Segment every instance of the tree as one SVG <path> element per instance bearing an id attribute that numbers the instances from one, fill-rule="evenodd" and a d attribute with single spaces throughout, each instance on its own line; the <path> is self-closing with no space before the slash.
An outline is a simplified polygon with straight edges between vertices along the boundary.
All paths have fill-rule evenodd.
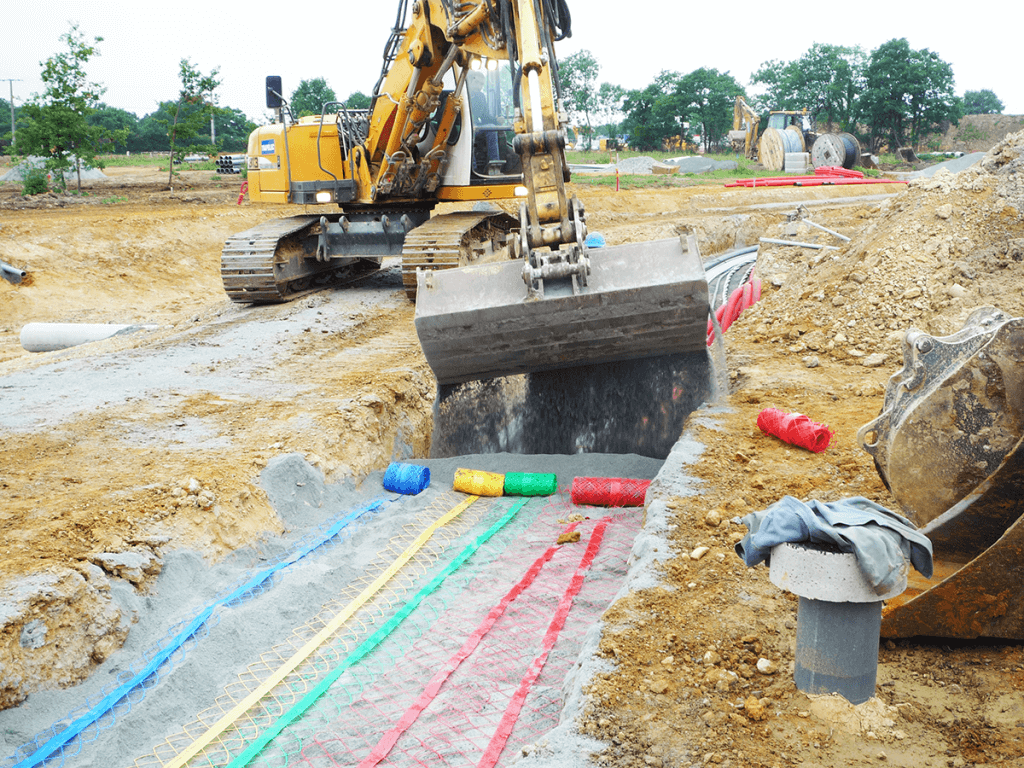
<path id="1" fill-rule="evenodd" d="M 21 109 L 28 123 L 17 131 L 16 148 L 21 155 L 35 154 L 45 157 L 46 170 L 57 173 L 59 188 L 66 188 L 65 171 L 78 167 L 78 190 L 81 191 L 80 167 L 82 162 L 102 168 L 104 164 L 96 158 L 103 145 L 112 140 L 123 140 L 126 134 L 89 123 L 89 117 L 96 112 L 104 88 L 87 80 L 85 66 L 98 52 L 97 46 L 103 39 L 97 36 L 91 44 L 87 42 L 76 24 L 72 24 L 68 32 L 61 37 L 67 48 L 42 62 L 41 78 L 46 87 L 42 96 L 37 95 Z"/>
<path id="2" fill-rule="evenodd" d="M 173 118 L 174 102 L 167 101 L 161 103 L 155 111 L 140 118 L 136 128 L 128 138 L 128 149 L 132 152 L 168 152 L 170 147 L 169 138 L 167 129 Z"/>
<path id="3" fill-rule="evenodd" d="M 752 109 L 760 113 L 766 113 L 771 110 L 802 109 L 794 106 L 791 82 L 792 72 L 792 62 L 788 63 L 777 59 L 763 62 L 756 72 L 751 75 L 751 84 L 764 86 L 766 92 L 762 95 L 752 97 L 748 102 Z"/>
<path id="4" fill-rule="evenodd" d="M 732 126 L 734 104 L 736 95 L 745 95 L 743 89 L 729 72 L 721 72 L 712 68 L 700 68 L 688 74 L 680 80 L 676 90 L 677 101 L 686 120 L 692 124 L 699 123 L 701 127 L 701 137 L 705 151 L 710 151 L 713 145 L 719 145 Z"/>
<path id="5" fill-rule="evenodd" d="M 596 59 L 589 50 L 581 50 L 561 60 L 558 71 L 562 97 L 572 120 L 585 122 L 586 127 L 583 131 L 589 139 L 593 132 L 592 123 L 592 116 L 599 108 L 595 86 L 600 67 Z"/>
<path id="6" fill-rule="evenodd" d="M 1004 107 L 1003 102 L 997 97 L 993 91 L 986 89 L 977 91 L 969 91 L 965 92 L 963 99 L 964 114 L 1002 114 Z"/>
<path id="7" fill-rule="evenodd" d="M 213 101 L 213 92 L 221 82 L 217 78 L 220 69 L 216 68 L 204 76 L 187 58 L 181 60 L 179 73 L 182 85 L 177 102 L 168 112 L 174 112 L 166 132 L 169 138 L 169 186 L 173 185 L 174 165 L 175 161 L 181 162 L 186 154 L 203 151 L 208 152 L 215 152 L 217 148 L 210 143 L 202 144 L 196 141 L 211 118 L 218 110 Z M 169 106 L 162 103 L 161 108 Z"/>
<path id="8" fill-rule="evenodd" d="M 308 80 L 302 80 L 292 95 L 290 103 L 292 113 L 297 117 L 308 115 L 322 115 L 324 103 L 338 101 L 335 93 L 328 85 L 324 78 L 315 78 Z"/>
<path id="9" fill-rule="evenodd" d="M 356 91 L 349 95 L 343 105 L 349 109 L 370 109 L 372 101 L 371 97 L 366 95 L 359 91 Z"/>
<path id="10" fill-rule="evenodd" d="M 662 70 L 652 83 L 642 90 L 633 90 L 626 93 L 622 106 L 625 117 L 622 124 L 622 132 L 630 134 L 630 147 L 648 151 L 661 149 L 664 139 L 682 133 L 682 123 L 686 121 L 686 111 L 678 88 L 683 76 L 677 72 Z"/>
<path id="11" fill-rule="evenodd" d="M 793 97 L 798 103 L 789 109 L 808 109 L 816 123 L 824 124 L 828 131 L 835 123 L 843 130 L 852 130 L 856 120 L 856 99 L 863 85 L 866 56 L 860 47 L 814 44 L 795 64 L 795 76 L 792 80 Z"/>
<path id="12" fill-rule="evenodd" d="M 11 137 L 13 129 L 11 122 L 12 115 L 10 102 L 0 97 L 0 154 L 4 153 L 11 143 Z M 15 108 L 15 120 L 17 120 L 18 113 L 20 110 Z"/>
<path id="13" fill-rule="evenodd" d="M 857 97 L 863 87 L 865 53 L 858 47 L 846 47 L 816 43 L 797 60 L 787 63 L 776 60 L 765 62 L 751 77 L 751 83 L 766 86 L 766 94 L 756 105 L 764 110 L 807 110 L 817 123 L 825 125 L 829 131 L 835 123 L 843 130 L 852 130 L 856 121 Z"/>
<path id="14" fill-rule="evenodd" d="M 97 107 L 96 111 L 88 116 L 87 121 L 92 126 L 97 126 L 108 132 L 112 139 L 106 148 L 108 152 L 121 153 L 129 149 L 129 138 L 137 129 L 139 121 L 136 115 L 119 108 L 113 108 L 101 103 Z"/>
<path id="15" fill-rule="evenodd" d="M 599 86 L 596 96 L 596 112 L 604 119 L 607 132 L 611 137 L 619 134 L 618 125 L 622 112 L 623 103 L 627 93 L 624 88 L 618 85 L 605 82 Z"/>
<path id="16" fill-rule="evenodd" d="M 938 128 L 946 121 L 957 122 L 962 113 L 962 102 L 954 94 L 954 80 L 951 66 L 928 49 L 912 50 L 905 38 L 889 40 L 872 53 L 865 72 L 865 88 L 860 100 L 861 114 L 869 125 L 874 145 L 884 136 L 893 149 L 904 146 L 908 139 L 915 144 L 922 135 Z"/>
<path id="17" fill-rule="evenodd" d="M 257 126 L 240 110 L 232 108 L 222 108 L 216 118 L 217 142 L 218 148 L 224 151 L 239 152 L 245 152 L 248 145 L 248 137 Z"/>
<path id="18" fill-rule="evenodd" d="M 655 103 L 662 94 L 656 85 L 652 84 L 641 90 L 637 89 L 627 91 L 623 103 L 623 109 L 625 116 L 622 125 L 622 132 L 630 134 L 630 146 L 635 149 L 649 151 L 660 147 L 661 138 L 654 123 L 653 116 Z"/>

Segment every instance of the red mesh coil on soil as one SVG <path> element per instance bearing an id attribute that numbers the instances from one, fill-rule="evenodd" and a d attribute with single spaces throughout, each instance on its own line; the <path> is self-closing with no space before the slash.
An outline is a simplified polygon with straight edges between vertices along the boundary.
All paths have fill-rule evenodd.
<path id="1" fill-rule="evenodd" d="M 646 493 L 651 481 L 638 479 L 590 477 L 576 477 L 573 481 L 571 496 L 572 503 L 576 505 L 623 507 L 643 506 Z"/>
<path id="2" fill-rule="evenodd" d="M 789 413 L 773 408 L 766 408 L 758 415 L 757 424 L 762 432 L 775 436 L 788 443 L 819 453 L 827 449 L 835 432 L 826 425 L 815 422 L 805 415 L 798 413 Z"/>

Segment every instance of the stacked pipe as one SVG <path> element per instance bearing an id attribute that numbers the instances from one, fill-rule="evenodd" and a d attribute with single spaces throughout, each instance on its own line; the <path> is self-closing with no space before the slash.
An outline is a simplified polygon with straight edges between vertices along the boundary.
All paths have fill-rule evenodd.
<path id="1" fill-rule="evenodd" d="M 220 154 L 217 159 L 217 173 L 222 174 L 240 174 L 246 163 L 246 156 L 243 154 Z"/>

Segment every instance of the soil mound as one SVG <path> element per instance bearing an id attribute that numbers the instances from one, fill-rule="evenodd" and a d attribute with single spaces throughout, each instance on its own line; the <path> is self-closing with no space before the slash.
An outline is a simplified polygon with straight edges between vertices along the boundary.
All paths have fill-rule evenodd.
<path id="1" fill-rule="evenodd" d="M 904 192 L 882 204 L 872 223 L 840 251 L 785 247 L 762 248 L 757 269 L 776 289 L 743 317 L 755 340 L 790 343 L 792 353 L 808 349 L 829 354 L 833 359 L 876 366 L 899 361 L 901 338 L 910 326 L 941 337 L 956 331 L 974 308 L 990 304 L 1014 316 L 1024 315 L 1024 179 L 1024 130 L 1010 135 L 989 151 L 979 164 L 958 173 L 940 172 L 931 178 L 914 180 Z M 801 224 L 796 240 L 831 243 L 829 236 Z"/>

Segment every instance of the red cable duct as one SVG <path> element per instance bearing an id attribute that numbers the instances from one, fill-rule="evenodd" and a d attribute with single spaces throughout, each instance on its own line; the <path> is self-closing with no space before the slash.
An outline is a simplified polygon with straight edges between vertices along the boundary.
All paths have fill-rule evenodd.
<path id="1" fill-rule="evenodd" d="M 715 314 L 723 334 L 741 314 L 760 299 L 762 285 L 760 279 L 752 276 L 750 280 L 733 291 L 726 303 L 719 307 Z M 709 319 L 707 329 L 707 345 L 711 346 L 715 338 L 713 322 Z"/>

